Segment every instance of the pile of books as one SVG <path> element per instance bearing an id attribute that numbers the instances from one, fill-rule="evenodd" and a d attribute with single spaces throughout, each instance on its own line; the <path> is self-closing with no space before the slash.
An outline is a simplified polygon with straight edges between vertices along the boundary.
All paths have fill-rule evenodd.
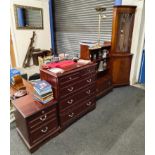
<path id="1" fill-rule="evenodd" d="M 34 99 L 42 103 L 43 104 L 45 104 L 52 100 L 54 98 L 53 95 L 52 87 L 48 82 L 44 80 L 39 80 L 41 81 L 38 81 L 34 84 L 33 89 L 34 87 L 34 92 L 33 96 L 34 94 Z"/>

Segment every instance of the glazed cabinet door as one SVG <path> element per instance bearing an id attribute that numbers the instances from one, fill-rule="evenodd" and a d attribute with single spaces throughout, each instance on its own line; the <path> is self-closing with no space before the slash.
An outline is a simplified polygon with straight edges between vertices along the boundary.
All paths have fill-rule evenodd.
<path id="1" fill-rule="evenodd" d="M 113 23 L 112 30 L 112 52 L 116 54 L 119 53 L 125 54 L 126 53 L 130 53 L 132 37 L 133 28 L 134 22 L 135 12 L 135 8 L 133 7 L 128 7 L 130 8 L 124 7 L 114 7 Z"/>

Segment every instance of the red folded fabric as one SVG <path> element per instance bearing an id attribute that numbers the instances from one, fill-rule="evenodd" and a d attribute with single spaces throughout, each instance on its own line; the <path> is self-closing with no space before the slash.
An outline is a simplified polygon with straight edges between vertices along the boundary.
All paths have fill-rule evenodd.
<path id="1" fill-rule="evenodd" d="M 64 69 L 65 68 L 73 65 L 76 64 L 74 61 L 70 60 L 65 60 L 63 61 L 55 63 L 57 62 L 50 62 L 52 63 L 42 65 L 43 68 L 48 68 L 46 69 L 55 68 L 59 68 Z"/>

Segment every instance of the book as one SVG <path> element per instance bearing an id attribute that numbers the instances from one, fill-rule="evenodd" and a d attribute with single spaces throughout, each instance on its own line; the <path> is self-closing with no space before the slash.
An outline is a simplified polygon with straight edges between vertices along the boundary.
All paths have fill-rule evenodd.
<path id="1" fill-rule="evenodd" d="M 48 100 L 42 101 L 39 99 L 33 96 L 34 100 L 35 100 L 43 104 L 45 104 L 51 101 L 53 98 Z"/>
<path id="2" fill-rule="evenodd" d="M 41 96 L 48 93 L 52 92 L 52 89 L 51 88 L 47 90 L 41 91 L 41 92 L 35 87 L 34 86 L 34 90 Z"/>
<path id="3" fill-rule="evenodd" d="M 52 87 L 48 82 L 44 80 L 42 80 L 38 81 L 35 85 L 34 83 L 34 88 L 37 89 L 38 92 L 42 92 L 48 90 L 50 90 Z"/>
<path id="4" fill-rule="evenodd" d="M 34 90 L 34 94 L 38 95 L 43 98 L 46 97 L 50 96 L 51 94 L 52 93 L 53 95 L 53 92 L 49 92 L 44 94 L 40 95 Z"/>
<path id="5" fill-rule="evenodd" d="M 35 94 L 33 94 L 34 96 L 35 97 L 42 101 L 53 99 L 53 93 L 52 93 L 48 96 L 43 98 Z"/>

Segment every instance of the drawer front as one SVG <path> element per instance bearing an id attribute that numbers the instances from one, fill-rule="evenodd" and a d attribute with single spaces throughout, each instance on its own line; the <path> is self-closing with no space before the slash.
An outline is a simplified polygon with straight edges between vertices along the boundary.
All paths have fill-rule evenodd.
<path id="1" fill-rule="evenodd" d="M 50 134 L 51 132 L 55 131 L 58 127 L 58 120 L 56 119 L 51 119 L 51 120 L 38 128 L 34 130 L 30 131 L 30 136 L 31 142 L 32 144 L 36 143 L 36 142 L 41 140 L 46 136 Z"/>
<path id="2" fill-rule="evenodd" d="M 88 67 L 83 69 L 79 71 L 77 71 L 73 73 L 67 75 L 59 78 L 59 82 L 60 86 L 62 86 L 77 82 L 78 81 L 82 78 L 87 78 L 88 76 L 92 76 L 96 74 L 96 66 L 90 66 L 92 67 Z"/>
<path id="3" fill-rule="evenodd" d="M 93 106 L 97 103 L 96 102 L 95 98 L 90 98 L 92 99 L 86 100 L 76 107 L 70 109 L 65 111 L 60 115 L 61 125 L 64 126 L 67 124 L 70 124 L 71 123 L 77 118 L 92 107 Z"/>
<path id="4" fill-rule="evenodd" d="M 64 111 L 63 110 L 72 106 L 73 106 L 78 103 L 82 100 L 87 99 L 96 95 L 95 92 L 95 83 L 89 87 L 79 91 L 78 93 L 68 97 L 61 100 L 60 101 L 59 105 L 60 111 Z"/>
<path id="5" fill-rule="evenodd" d="M 64 87 L 60 87 L 60 98 L 66 97 L 68 95 L 72 95 L 70 94 L 74 93 L 80 89 L 88 86 L 93 84 L 94 82 L 95 84 L 95 78 L 97 77 L 93 76 L 91 77 L 89 77 L 76 83 L 72 84 L 69 85 L 63 88 Z"/>
<path id="6" fill-rule="evenodd" d="M 56 105 L 49 107 L 41 111 L 40 111 L 37 113 L 29 117 L 27 121 L 28 126 L 30 130 L 31 130 L 38 127 L 44 123 L 47 122 L 52 119 L 57 118 L 57 109 Z"/>
<path id="7" fill-rule="evenodd" d="M 80 72 L 78 71 L 79 72 L 75 72 L 67 75 L 59 78 L 59 82 L 60 86 L 66 85 L 70 83 L 74 83 L 74 82 L 79 80 L 80 76 Z"/>
<path id="8" fill-rule="evenodd" d="M 91 75 L 95 75 L 96 73 L 96 66 L 93 66 L 89 67 L 80 71 L 81 78 L 82 77 L 84 77 L 88 75 L 88 76 Z"/>

